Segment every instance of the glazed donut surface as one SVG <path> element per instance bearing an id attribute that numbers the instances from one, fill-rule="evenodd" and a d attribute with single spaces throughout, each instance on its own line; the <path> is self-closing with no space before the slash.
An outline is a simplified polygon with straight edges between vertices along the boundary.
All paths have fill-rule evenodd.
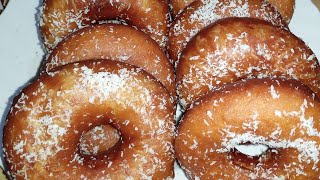
<path id="1" fill-rule="evenodd" d="M 320 159 L 320 101 L 308 87 L 295 80 L 273 79 L 251 79 L 244 82 L 240 81 L 225 85 L 204 96 L 198 100 L 187 110 L 178 127 L 175 143 L 176 157 L 190 179 L 319 179 Z M 235 153 L 236 145 L 247 144 L 262 144 L 270 147 L 265 153 L 259 156 L 251 157 L 244 155 L 240 156 Z"/>
<path id="2" fill-rule="evenodd" d="M 197 0 L 170 0 L 171 10 L 173 17 L 177 16 L 177 15 L 193 2 Z"/>
<path id="3" fill-rule="evenodd" d="M 293 15 L 294 11 L 295 4 L 295 0 L 280 0 L 282 1 L 276 0 L 266 0 L 275 7 L 276 7 L 278 11 L 279 11 L 286 22 L 289 23 Z M 178 15 L 179 12 L 183 11 L 186 7 L 190 5 L 194 2 L 197 1 L 202 1 L 200 0 L 171 0 L 172 12 L 172 13 L 174 17 Z M 213 2 L 217 0 L 207 0 L 206 2 L 210 1 Z M 235 3 L 237 2 L 235 1 L 234 1 Z"/>
<path id="4" fill-rule="evenodd" d="M 146 179 L 150 178 L 163 179 L 173 177 L 173 165 L 174 161 L 173 148 L 173 123 L 174 109 L 167 91 L 163 86 L 150 75 L 138 68 L 120 62 L 106 61 L 84 61 L 57 68 L 56 71 L 45 74 L 25 88 L 15 99 L 4 127 L 4 140 L 3 145 L 6 159 L 12 176 L 18 179 L 22 178 L 37 179 L 54 179 L 58 177 L 65 179 L 97 179 L 101 178 L 112 179 Z M 117 129 L 121 134 L 120 142 L 109 152 L 95 156 L 89 156 L 80 153 L 79 142 L 83 134 L 100 125 L 109 125 Z"/>
<path id="5" fill-rule="evenodd" d="M 42 70 L 47 72 L 58 66 L 73 62 L 94 59 L 107 59 L 125 62 L 141 68 L 149 73 L 159 80 L 167 89 L 175 100 L 176 98 L 175 76 L 173 68 L 167 57 L 154 40 L 144 33 L 128 26 L 113 24 L 104 24 L 102 25 L 94 25 L 83 28 L 68 36 L 55 47 L 46 60 L 43 65 Z"/>
<path id="6" fill-rule="evenodd" d="M 130 25 L 132 25 L 143 31 L 152 37 L 161 47 L 165 47 L 168 28 L 169 14 L 169 10 L 167 1 L 161 0 L 119 0 L 115 1 L 95 0 L 45 0 L 43 4 L 42 14 L 40 24 L 40 28 L 43 41 L 46 48 L 50 50 L 60 41 L 69 34 L 85 26 L 107 20 L 119 19 L 123 20 Z"/>
<path id="7" fill-rule="evenodd" d="M 212 89 L 216 86 L 236 81 L 241 79 L 257 77 L 283 77 L 291 79 L 297 79 L 311 88 L 314 92 L 319 93 L 320 83 L 320 70 L 317 58 L 311 50 L 306 46 L 304 42 L 288 31 L 261 20 L 250 18 L 228 18 L 218 21 L 202 31 L 192 39 L 182 53 L 180 60 L 177 66 L 177 88 L 181 103 L 185 108 L 192 102 Z"/>
<path id="8" fill-rule="evenodd" d="M 281 14 L 284 20 L 289 24 L 293 16 L 295 7 L 295 0 L 280 0 L 282 1 L 276 0 L 267 0 L 268 2 L 278 9 L 278 10 Z"/>
<path id="9" fill-rule="evenodd" d="M 169 33 L 168 47 L 168 51 L 170 58 L 173 62 L 177 62 L 180 56 L 182 51 L 185 47 L 191 38 L 193 37 L 200 31 L 209 25 L 220 19 L 231 17 L 249 17 L 256 18 L 268 21 L 277 26 L 286 27 L 279 12 L 275 8 L 265 1 L 257 0 L 233 1 L 235 0 L 200 0 L 193 3 L 188 7 L 180 14 L 176 18 L 171 25 Z"/>

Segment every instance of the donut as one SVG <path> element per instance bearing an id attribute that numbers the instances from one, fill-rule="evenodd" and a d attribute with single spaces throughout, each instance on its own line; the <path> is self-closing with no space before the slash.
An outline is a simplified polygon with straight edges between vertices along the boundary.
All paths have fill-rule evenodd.
<path id="1" fill-rule="evenodd" d="M 232 83 L 219 87 L 196 101 L 185 113 L 178 127 L 175 143 L 176 156 L 187 176 L 191 179 L 319 179 L 320 157 L 320 100 L 308 87 L 296 80 L 274 79 L 251 79 Z M 239 152 L 236 147 L 243 144 L 258 145 L 265 145 L 268 149 L 260 155 L 254 156 L 248 156 Z"/>
<path id="2" fill-rule="evenodd" d="M 168 90 L 174 99 L 176 99 L 175 77 L 173 68 L 167 57 L 154 40 L 144 33 L 128 26 L 113 24 L 103 24 L 101 25 L 93 25 L 83 28 L 68 36 L 55 47 L 44 62 L 42 69 L 43 72 L 47 72 L 56 67 L 65 64 L 78 61 L 94 59 L 107 59 L 121 61 L 140 67 L 158 79 Z"/>
<path id="3" fill-rule="evenodd" d="M 280 0 L 266 0 L 275 7 L 276 7 L 278 11 L 279 11 L 286 22 L 289 23 L 293 15 L 294 11 L 295 4 L 295 0 L 284 0 L 278 1 Z M 202 1 L 200 0 L 171 0 L 172 13 L 174 17 L 176 16 L 183 11 L 186 7 L 190 5 L 194 2 L 197 1 Z M 214 2 L 218 0 L 206 0 L 206 3 L 210 3 L 208 2 L 210 1 Z M 234 3 L 237 3 L 235 0 Z"/>
<path id="4" fill-rule="evenodd" d="M 6 160 L 11 174 L 14 179 L 40 179 L 49 178 L 76 179 L 162 179 L 173 178 L 174 155 L 173 151 L 174 131 L 174 108 L 170 100 L 170 95 L 161 83 L 143 70 L 127 64 L 114 61 L 96 61 L 92 60 L 73 63 L 58 67 L 55 71 L 42 75 L 36 80 L 22 90 L 14 100 L 3 129 L 3 146 Z M 83 134 L 102 125 L 111 126 L 119 132 L 120 141 L 103 154 L 89 155 L 80 152 L 79 142 Z"/>
<path id="5" fill-rule="evenodd" d="M 43 72 L 48 72 L 53 68 L 73 62 L 94 59 L 105 59 L 121 61 L 140 67 L 158 79 L 169 91 L 173 99 L 172 101 L 175 105 L 177 99 L 175 86 L 174 71 L 172 66 L 167 57 L 154 40 L 151 39 L 148 35 L 129 26 L 114 24 L 103 24 L 101 25 L 92 25 L 83 28 L 71 34 L 61 41 L 57 45 L 52 51 L 43 65 Z M 105 126 L 101 126 L 100 131 L 104 133 L 90 132 L 85 134 L 80 142 L 81 152 L 88 154 L 98 154 L 104 152 L 110 146 L 109 143 L 119 139 L 110 137 L 117 137 L 117 133 L 107 134 L 110 130 Z"/>
<path id="6" fill-rule="evenodd" d="M 198 1 L 196 0 L 170 0 L 171 13 L 173 17 L 175 17 L 180 13 L 188 6 L 193 2 Z"/>
<path id="7" fill-rule="evenodd" d="M 277 8 L 279 12 L 280 12 L 284 20 L 289 24 L 293 16 L 295 7 L 295 0 L 280 0 L 282 1 L 274 0 L 267 0 L 270 4 Z"/>
<path id="8" fill-rule="evenodd" d="M 250 18 L 227 18 L 218 21 L 196 35 L 187 45 L 182 54 L 176 70 L 177 82 L 177 89 L 181 104 L 186 107 L 192 102 L 215 87 L 227 83 L 234 82 L 241 79 L 259 77 L 280 77 L 298 80 L 310 87 L 316 94 L 319 94 L 320 82 L 320 70 L 318 61 L 315 55 L 303 41 L 288 31 L 282 28 L 274 26 L 270 23 L 262 20 Z"/>
<path id="9" fill-rule="evenodd" d="M 50 51 L 60 41 L 69 34 L 87 25 L 102 22 L 105 20 L 110 20 L 119 19 L 124 21 L 128 24 L 134 26 L 138 29 L 143 31 L 152 37 L 160 46 L 164 48 L 166 43 L 169 19 L 169 7 L 167 1 L 163 0 L 119 0 L 115 1 L 95 0 L 71 1 L 67 0 L 44 0 L 42 7 L 42 11 L 40 19 L 40 31 L 45 48 Z"/>
<path id="10" fill-rule="evenodd" d="M 219 0 L 211 1 L 205 0 L 201 0 L 193 3 L 180 14 L 175 19 L 170 27 L 169 33 L 168 48 L 168 53 L 173 62 L 177 62 L 180 56 L 182 51 L 191 38 L 197 34 L 202 29 L 220 19 L 230 17 L 250 17 L 257 18 L 268 21 L 277 26 L 287 27 L 278 11 L 268 3 L 266 1 L 256 0 L 235 1 L 233 0 Z"/>

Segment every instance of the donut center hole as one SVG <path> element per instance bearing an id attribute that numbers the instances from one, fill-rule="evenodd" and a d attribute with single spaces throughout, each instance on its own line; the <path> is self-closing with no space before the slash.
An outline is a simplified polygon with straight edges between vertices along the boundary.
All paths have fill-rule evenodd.
<path id="1" fill-rule="evenodd" d="M 120 141 L 121 137 L 120 133 L 117 129 L 110 125 L 101 125 L 93 128 L 88 131 L 84 134 L 82 136 L 80 139 L 79 150 L 80 148 L 80 153 L 86 155 L 96 155 L 106 153 L 109 151 Z"/>
<path id="2" fill-rule="evenodd" d="M 267 146 L 262 144 L 256 144 L 246 143 L 244 144 L 240 144 L 236 146 L 231 151 L 229 154 L 229 157 L 232 162 L 232 163 L 245 169 L 251 170 L 253 171 L 256 166 L 260 163 L 263 163 L 271 160 L 272 153 L 275 153 L 276 151 L 271 149 Z"/>
<path id="3" fill-rule="evenodd" d="M 261 144 L 240 144 L 235 147 L 236 150 L 244 155 L 250 156 L 252 157 L 256 156 L 260 156 L 267 152 L 267 151 L 269 148 L 268 146 Z"/>
<path id="4" fill-rule="evenodd" d="M 114 19 L 112 19 L 102 20 L 97 23 L 102 24 L 114 24 L 123 25 L 127 26 L 128 24 L 125 20 L 118 18 Z"/>

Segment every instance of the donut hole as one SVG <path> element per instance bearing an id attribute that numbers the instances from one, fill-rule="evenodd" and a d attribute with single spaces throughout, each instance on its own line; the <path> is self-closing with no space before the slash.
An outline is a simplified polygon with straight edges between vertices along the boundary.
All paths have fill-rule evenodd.
<path id="1" fill-rule="evenodd" d="M 236 146 L 235 149 L 239 152 L 245 155 L 253 157 L 255 156 L 259 156 L 262 155 L 268 151 L 269 147 L 265 145 L 261 144 L 252 144 L 248 143 L 250 144 L 241 144 Z"/>
<path id="2" fill-rule="evenodd" d="M 81 154 L 86 155 L 96 155 L 108 153 L 110 151 L 120 142 L 121 136 L 120 132 L 117 129 L 110 125 L 99 125 L 101 126 L 96 126 L 91 129 L 81 136 L 83 137 L 80 138 L 79 149 Z"/>
<path id="3" fill-rule="evenodd" d="M 102 20 L 98 21 L 98 24 L 114 24 L 127 26 L 129 25 L 128 22 L 123 19 L 117 18 L 113 18 L 115 19 L 110 19 Z"/>
<path id="4" fill-rule="evenodd" d="M 254 170 L 257 165 L 265 164 L 263 165 L 270 164 L 274 164 L 270 162 L 273 162 L 275 159 L 277 153 L 278 155 L 278 151 L 275 149 L 270 148 L 267 146 L 262 144 L 258 144 L 244 143 L 245 144 L 240 144 L 236 146 L 231 150 L 229 154 L 229 158 L 233 164 L 245 169 L 252 171 L 254 171 Z"/>

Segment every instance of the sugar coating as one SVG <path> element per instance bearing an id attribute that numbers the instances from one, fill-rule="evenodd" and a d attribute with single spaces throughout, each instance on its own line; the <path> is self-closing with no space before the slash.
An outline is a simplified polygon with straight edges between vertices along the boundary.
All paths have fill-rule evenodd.
<path id="1" fill-rule="evenodd" d="M 184 107 L 188 106 L 190 103 L 215 87 L 224 84 L 247 78 L 279 77 L 283 77 L 291 79 L 299 79 L 317 93 L 319 90 L 319 75 L 320 71 L 317 59 L 312 51 L 299 39 L 289 32 L 281 28 L 272 26 L 271 24 L 262 21 L 251 19 L 232 18 L 219 21 L 219 22 L 198 34 L 189 44 L 182 55 L 177 67 L 177 87 L 179 96 Z M 270 87 L 270 91 L 274 99 L 278 97 L 276 90 Z M 197 56 L 197 60 L 195 60 L 194 56 Z"/>
<path id="2" fill-rule="evenodd" d="M 176 96 L 174 71 L 172 66 L 165 54 L 157 44 L 147 35 L 130 27 L 119 25 L 103 24 L 105 25 L 96 25 L 84 28 L 68 37 L 55 48 L 50 54 L 46 60 L 42 68 L 44 72 L 48 72 L 53 68 L 73 62 L 95 59 L 106 59 L 124 62 L 140 67 L 158 79 L 168 90 L 174 98 Z"/>
<path id="3" fill-rule="evenodd" d="M 295 1 L 293 0 L 285 0 L 281 1 L 273 0 L 267 0 L 267 2 L 268 2 L 276 8 L 281 14 L 281 15 L 288 25 L 290 21 L 294 12 L 295 5 Z M 171 1 L 173 14 L 175 16 L 180 13 L 183 12 L 184 9 L 189 6 L 196 1 L 194 0 L 173 0 Z"/>
<path id="4" fill-rule="evenodd" d="M 182 167 L 185 171 L 189 178 L 212 179 L 226 178 L 243 179 L 249 178 L 252 179 L 267 179 L 318 178 L 319 174 L 320 161 L 320 135 L 319 131 L 320 111 L 320 101 L 314 94 L 298 81 L 279 79 L 272 80 L 267 78 L 262 79 L 251 79 L 222 86 L 218 88 L 192 104 L 185 114 L 181 121 L 179 126 L 175 145 L 177 157 Z M 264 154 L 260 156 L 255 164 L 246 164 L 253 168 L 247 169 L 236 164 L 230 154 L 237 146 L 245 143 L 266 145 L 272 155 Z M 273 98 L 270 92 L 270 86 L 276 91 L 279 97 Z M 254 157 L 248 157 L 250 160 Z"/>
<path id="5" fill-rule="evenodd" d="M 106 1 L 96 0 L 71 1 L 63 0 L 56 1 L 46 0 L 43 4 L 41 12 L 40 24 L 44 45 L 50 50 L 54 47 L 65 37 L 69 34 L 91 24 L 100 23 L 104 23 L 108 20 L 119 20 L 124 21 L 128 24 L 132 25 L 151 36 L 161 47 L 165 47 L 167 37 L 167 26 L 169 18 L 168 9 L 162 8 L 167 4 L 159 1 L 155 4 L 148 1 L 124 1 L 116 0 L 118 1 L 110 0 Z M 157 13 L 159 16 L 153 16 L 152 13 Z"/>
<path id="6" fill-rule="evenodd" d="M 270 4 L 264 1 L 256 0 L 245 0 L 241 1 L 227 0 L 202 0 L 186 8 L 180 15 L 179 14 L 173 23 L 172 23 L 169 35 L 169 50 L 172 59 L 176 62 L 180 59 L 181 53 L 189 41 L 201 30 L 218 20 L 229 17 L 252 17 L 262 19 L 268 21 L 277 26 L 285 27 L 284 23 L 282 22 L 280 13 L 273 8 Z"/>
<path id="7" fill-rule="evenodd" d="M 79 141 L 79 148 L 81 153 L 87 155 L 96 155 L 100 154 L 105 153 L 112 150 L 113 147 L 116 146 L 119 141 L 123 141 L 121 139 L 121 135 L 118 130 L 109 125 L 100 125 L 102 126 L 97 126 L 87 132 L 82 133 L 82 135 Z M 125 123 L 129 123 L 128 119 Z"/>
<path id="8" fill-rule="evenodd" d="M 173 107 L 169 101 L 170 97 L 163 87 L 159 86 L 158 82 L 152 78 L 142 73 L 140 69 L 126 65 L 108 61 L 94 61 L 92 62 L 71 64 L 62 69 L 48 75 L 44 75 L 23 90 L 17 98 L 17 102 L 12 107 L 5 126 L 4 136 L 9 138 L 4 141 L 4 149 L 11 173 L 13 178 L 23 177 L 27 179 L 34 177 L 49 177 L 47 176 L 84 179 L 103 177 L 108 178 L 127 177 L 126 171 L 131 170 L 133 178 L 151 178 L 157 173 L 162 173 L 168 177 L 172 176 L 173 156 L 173 150 L 172 146 L 174 125 L 173 120 Z M 78 151 L 79 139 L 83 133 L 101 123 L 108 123 L 118 128 L 121 133 L 121 148 L 115 154 L 108 154 L 98 157 L 93 156 L 89 159 Z M 131 113 L 130 117 L 120 117 L 127 111 Z M 17 129 L 17 122 L 24 124 Z M 95 111 L 91 111 L 94 106 Z"/>

